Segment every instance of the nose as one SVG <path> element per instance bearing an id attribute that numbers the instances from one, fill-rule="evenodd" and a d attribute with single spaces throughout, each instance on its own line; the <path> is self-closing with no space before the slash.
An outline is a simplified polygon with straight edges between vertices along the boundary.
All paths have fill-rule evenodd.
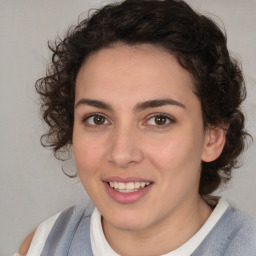
<path id="1" fill-rule="evenodd" d="M 109 152 L 109 156 L 108 158 L 110 162 L 121 168 L 126 168 L 130 166 L 135 165 L 143 161 L 144 157 L 144 155 L 142 149 L 142 145 L 140 145 L 139 134 L 131 128 L 125 127 L 120 127 L 115 130 L 111 136 L 110 140 L 111 140 Z"/>

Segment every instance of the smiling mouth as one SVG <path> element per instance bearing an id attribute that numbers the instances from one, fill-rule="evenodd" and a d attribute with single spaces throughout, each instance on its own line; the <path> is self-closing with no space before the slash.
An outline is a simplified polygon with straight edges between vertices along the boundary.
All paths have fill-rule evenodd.
<path id="1" fill-rule="evenodd" d="M 129 204 L 138 202 L 148 194 L 149 194 L 152 189 L 154 182 L 148 180 L 144 180 L 139 178 L 133 177 L 128 177 L 124 178 L 118 177 L 108 177 L 104 182 L 106 192 L 110 197 L 112 199 L 118 203 L 125 204 Z"/>
<path id="2" fill-rule="evenodd" d="M 115 190 L 121 193 L 130 193 L 138 191 L 150 185 L 152 183 L 150 182 L 125 182 L 127 183 L 121 182 L 113 181 L 111 182 L 107 182 L 108 185 Z"/>

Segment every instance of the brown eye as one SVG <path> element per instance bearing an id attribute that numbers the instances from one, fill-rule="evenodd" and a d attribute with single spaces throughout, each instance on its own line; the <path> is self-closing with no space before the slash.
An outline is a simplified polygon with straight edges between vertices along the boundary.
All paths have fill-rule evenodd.
<path id="1" fill-rule="evenodd" d="M 99 115 L 95 115 L 93 119 L 93 121 L 96 125 L 100 125 L 104 124 L 105 120 L 105 118 L 104 117 Z"/>
<path id="2" fill-rule="evenodd" d="M 108 124 L 108 123 L 107 119 L 103 116 L 101 115 L 96 114 L 92 115 L 86 118 L 85 120 L 88 125 L 94 126 L 98 126 Z"/>
<path id="3" fill-rule="evenodd" d="M 174 120 L 170 117 L 162 114 L 158 114 L 158 115 L 153 116 L 149 119 L 148 119 L 147 123 L 149 126 L 153 126 L 158 127 L 162 126 L 164 127 L 172 123 L 174 123 Z"/>
<path id="4" fill-rule="evenodd" d="M 163 116 L 158 116 L 156 117 L 155 118 L 155 123 L 158 125 L 162 125 L 166 124 L 167 120 L 167 118 Z"/>

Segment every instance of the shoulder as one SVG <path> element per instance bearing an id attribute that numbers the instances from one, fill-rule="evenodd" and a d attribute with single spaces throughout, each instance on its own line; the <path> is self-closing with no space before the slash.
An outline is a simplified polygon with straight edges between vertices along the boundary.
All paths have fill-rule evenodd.
<path id="1" fill-rule="evenodd" d="M 215 225 L 210 232 L 192 255 L 222 256 L 222 255 L 229 256 L 239 256 L 243 255 L 250 256 L 255 256 L 256 246 L 256 219 L 250 216 L 234 207 L 229 203 L 228 207 Z"/>
<path id="2" fill-rule="evenodd" d="M 239 219 L 240 217 L 241 221 L 241 224 L 238 229 L 237 232 L 236 236 L 246 239 L 247 242 L 253 241 L 255 246 L 256 246 L 256 218 L 254 217 L 252 217 L 245 213 L 238 210 L 235 210 L 236 213 Z"/>
<path id="3" fill-rule="evenodd" d="M 229 255 L 246 255 L 250 256 L 255 255 L 256 247 L 256 218 L 252 217 L 245 213 L 241 211 L 234 208 L 231 208 L 232 212 L 229 217 L 227 221 L 229 222 L 229 226 L 233 226 L 233 231 L 230 235 L 230 242 L 226 250 L 226 254 Z"/>
<path id="4" fill-rule="evenodd" d="M 230 208 L 231 210 L 231 214 L 229 214 L 229 219 L 231 223 L 229 223 L 237 226 L 237 233 L 244 231 L 248 231 L 245 233 L 250 234 L 253 236 L 256 236 L 256 218 L 251 216 L 248 214 L 231 206 Z"/>
<path id="5" fill-rule="evenodd" d="M 32 231 L 23 241 L 20 247 L 18 252 L 21 256 L 26 255 L 29 249 L 31 243 L 33 239 L 34 235 L 36 231 L 36 229 Z"/>
<path id="6" fill-rule="evenodd" d="M 60 213 L 53 226 L 49 235 L 49 239 L 56 239 L 57 236 L 60 241 L 60 238 L 65 236 L 69 233 L 73 231 L 70 230 L 75 230 L 80 225 L 84 223 L 85 222 L 81 220 L 86 220 L 87 225 L 89 220 L 90 223 L 90 218 L 92 213 L 94 209 L 94 205 L 93 204 L 89 204 L 85 205 L 81 204 L 83 205 L 79 205 L 73 206 L 67 209 Z"/>
<path id="7" fill-rule="evenodd" d="M 25 255 L 29 256 L 38 255 L 42 252 L 49 237 L 52 239 L 60 238 L 65 232 L 64 231 L 69 229 L 75 227 L 77 222 L 78 224 L 82 217 L 90 217 L 93 210 L 94 206 L 89 204 L 89 206 L 79 205 L 73 206 L 68 208 L 63 211 L 58 213 L 42 222 L 37 228 L 37 229 L 30 233 L 24 240 L 20 247 L 19 252 L 20 255 Z"/>
<path id="8" fill-rule="evenodd" d="M 30 255 L 35 255 L 34 252 L 39 252 L 43 245 L 47 237 L 50 232 L 52 227 L 57 219 L 61 213 L 59 213 L 49 218 L 44 221 L 34 230 L 24 239 L 18 251 L 21 256 L 26 255 L 31 252 L 32 254 Z"/>
<path id="9" fill-rule="evenodd" d="M 83 246 L 85 251 L 91 250 L 90 239 L 90 230 L 91 214 L 94 209 L 87 205 L 77 205 L 79 206 L 72 207 L 62 212 L 59 216 L 51 230 L 43 247 L 42 255 L 66 255 L 71 252 L 72 255 L 76 255 L 77 249 Z"/>

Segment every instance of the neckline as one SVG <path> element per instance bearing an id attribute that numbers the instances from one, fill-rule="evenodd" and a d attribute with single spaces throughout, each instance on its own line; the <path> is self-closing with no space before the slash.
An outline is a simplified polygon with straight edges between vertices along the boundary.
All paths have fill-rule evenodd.
<path id="1" fill-rule="evenodd" d="M 220 219 L 229 206 L 228 202 L 224 198 L 220 198 L 216 206 L 207 220 L 194 236 L 193 236 L 186 242 L 181 246 L 173 251 L 161 256 L 186 256 L 194 252 Z M 111 247 L 107 241 L 104 234 L 101 221 L 101 215 L 98 209 L 95 207 L 91 217 L 90 228 L 90 235 L 93 254 L 95 256 L 107 255 L 110 256 L 121 256 L 115 252 Z"/>

